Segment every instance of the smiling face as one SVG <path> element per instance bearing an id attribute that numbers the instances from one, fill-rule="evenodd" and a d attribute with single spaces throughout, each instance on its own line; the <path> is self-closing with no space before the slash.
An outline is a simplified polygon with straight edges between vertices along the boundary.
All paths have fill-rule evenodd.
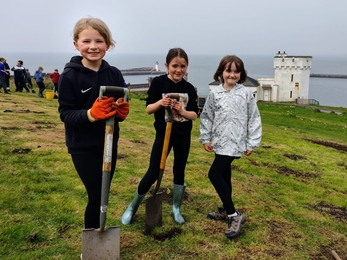
<path id="1" fill-rule="evenodd" d="M 165 65 L 168 71 L 168 77 L 173 81 L 176 83 L 180 82 L 185 75 L 188 67 L 188 63 L 187 62 L 184 58 L 177 56 L 170 61 L 169 64 L 165 63 Z"/>
<path id="2" fill-rule="evenodd" d="M 233 62 L 230 67 L 230 63 L 225 66 L 222 76 L 224 81 L 224 85 L 223 83 L 224 88 L 229 89 L 233 88 L 238 81 L 240 80 L 241 72 L 239 71 L 238 70 L 234 62 Z"/>
<path id="3" fill-rule="evenodd" d="M 109 48 L 106 43 L 105 40 L 99 32 L 91 27 L 87 27 L 87 28 L 83 30 L 79 33 L 77 41 L 74 41 L 74 46 L 80 53 L 83 58 L 82 61 L 83 65 L 87 67 L 91 67 L 95 68 L 95 66 L 100 66 L 103 58 L 105 56 L 106 52 Z"/>

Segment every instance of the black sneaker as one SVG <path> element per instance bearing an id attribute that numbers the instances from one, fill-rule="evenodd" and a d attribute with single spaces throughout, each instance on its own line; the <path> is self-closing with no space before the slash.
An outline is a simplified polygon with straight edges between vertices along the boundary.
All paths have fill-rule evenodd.
<path id="1" fill-rule="evenodd" d="M 240 233 L 242 224 L 244 223 L 246 218 L 239 212 L 237 210 L 238 215 L 234 217 L 228 217 L 228 228 L 225 234 L 227 238 L 232 238 L 236 236 Z"/>
<path id="2" fill-rule="evenodd" d="M 223 207 L 218 207 L 218 211 L 216 212 L 212 212 L 208 213 L 207 217 L 211 219 L 218 220 L 227 220 L 227 216 L 228 217 L 226 212 Z"/>

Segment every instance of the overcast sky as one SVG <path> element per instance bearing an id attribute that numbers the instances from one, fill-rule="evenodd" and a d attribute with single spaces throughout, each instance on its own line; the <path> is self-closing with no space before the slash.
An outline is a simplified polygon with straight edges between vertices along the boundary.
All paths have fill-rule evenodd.
<path id="1" fill-rule="evenodd" d="M 278 51 L 284 51 L 293 55 L 323 55 L 338 54 L 347 55 L 347 14 L 347 0 L 341 0 L 227 0 L 176 0 L 170 1 L 140 0 L 18 0 L 1 0 L 0 57 L 2 52 L 74 52 L 72 41 L 72 30 L 78 19 L 90 16 L 100 18 L 108 25 L 117 44 L 114 52 L 125 53 L 167 53 L 168 48 L 177 47 L 182 47 L 190 54 L 234 54 L 238 55 L 253 54 L 274 54 Z"/>

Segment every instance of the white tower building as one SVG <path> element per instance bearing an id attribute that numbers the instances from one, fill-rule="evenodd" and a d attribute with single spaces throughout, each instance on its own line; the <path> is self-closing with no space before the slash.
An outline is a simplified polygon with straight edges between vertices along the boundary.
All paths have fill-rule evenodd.
<path id="1" fill-rule="evenodd" d="M 274 58 L 274 79 L 266 78 L 257 79 L 260 85 L 258 91 L 258 100 L 278 102 L 290 102 L 300 98 L 301 99 L 308 99 L 309 91 L 309 83 L 312 60 L 312 56 L 290 56 L 285 53 L 278 52 Z"/>

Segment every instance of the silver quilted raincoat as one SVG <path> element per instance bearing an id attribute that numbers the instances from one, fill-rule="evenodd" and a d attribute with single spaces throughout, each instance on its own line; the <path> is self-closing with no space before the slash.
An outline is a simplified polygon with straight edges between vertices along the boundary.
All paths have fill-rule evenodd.
<path id="1" fill-rule="evenodd" d="M 262 135 L 262 127 L 260 114 L 254 97 L 250 90 L 241 84 L 237 84 L 229 91 L 224 89 L 221 83 L 216 89 L 211 90 L 207 98 L 202 112 L 200 116 L 200 134 L 199 141 L 203 144 L 211 142 L 214 152 L 219 155 L 224 155 L 236 157 L 241 157 L 246 150 L 252 151 L 259 147 Z"/>

